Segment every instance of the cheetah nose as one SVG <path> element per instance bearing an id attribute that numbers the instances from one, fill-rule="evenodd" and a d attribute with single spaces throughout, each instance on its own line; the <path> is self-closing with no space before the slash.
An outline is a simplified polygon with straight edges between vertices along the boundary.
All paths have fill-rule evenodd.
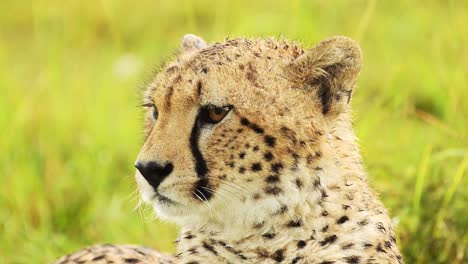
<path id="1" fill-rule="evenodd" d="M 165 178 L 172 172 L 174 167 L 172 163 L 168 162 L 163 165 L 153 161 L 145 162 L 138 161 L 135 165 L 137 169 L 150 185 L 156 190 Z"/>

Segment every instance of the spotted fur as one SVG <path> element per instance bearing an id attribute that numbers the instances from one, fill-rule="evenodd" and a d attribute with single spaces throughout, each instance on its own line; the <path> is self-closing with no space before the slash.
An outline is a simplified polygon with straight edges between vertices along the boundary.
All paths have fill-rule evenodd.
<path id="1" fill-rule="evenodd" d="M 171 256 L 159 253 L 146 247 L 131 245 L 120 245 L 104 244 L 87 248 L 73 254 L 70 254 L 62 257 L 54 263 L 57 264 L 80 264 L 89 263 L 100 264 L 98 263 L 106 264 L 115 263 L 128 264 L 132 263 L 147 264 L 168 264 L 173 263 L 174 258 Z"/>
<path id="2" fill-rule="evenodd" d="M 345 37 L 333 37 L 308 50 L 294 43 L 269 39 L 234 39 L 208 45 L 200 38 L 190 35 L 184 37 L 182 51 L 156 77 L 145 93 L 144 105 L 155 105 L 159 113 L 156 120 L 152 106 L 146 111 L 145 142 L 138 157 L 139 162 L 173 163 L 173 171 L 155 189 L 137 171 L 136 178 L 142 199 L 153 205 L 159 217 L 178 223 L 182 229 L 178 242 L 178 252 L 174 260 L 178 263 L 402 263 L 391 222 L 386 210 L 368 185 L 366 173 L 362 164 L 351 123 L 350 100 L 362 63 L 360 47 L 352 40 Z M 204 124 L 200 118 L 202 108 L 212 106 L 232 106 L 231 110 L 222 121 L 216 124 Z"/>

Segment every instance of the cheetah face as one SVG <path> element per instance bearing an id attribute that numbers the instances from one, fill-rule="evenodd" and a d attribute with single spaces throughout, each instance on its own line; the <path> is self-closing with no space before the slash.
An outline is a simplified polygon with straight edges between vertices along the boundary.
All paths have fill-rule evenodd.
<path id="1" fill-rule="evenodd" d="M 349 98 L 360 63 L 360 53 L 355 43 L 348 39 L 338 38 L 306 52 L 294 44 L 269 40 L 236 39 L 209 46 L 201 39 L 189 34 L 184 39 L 182 50 L 175 61 L 167 65 L 157 76 L 145 93 L 143 105 L 146 109 L 145 126 L 145 142 L 136 161 L 136 178 L 142 199 L 153 206 L 160 217 L 174 221 L 182 225 L 215 222 L 222 224 L 261 222 L 264 218 L 288 204 L 301 202 L 307 194 L 307 186 L 313 184 L 311 178 L 307 176 L 309 169 L 314 167 L 322 155 L 322 138 L 330 124 L 346 111 Z"/>

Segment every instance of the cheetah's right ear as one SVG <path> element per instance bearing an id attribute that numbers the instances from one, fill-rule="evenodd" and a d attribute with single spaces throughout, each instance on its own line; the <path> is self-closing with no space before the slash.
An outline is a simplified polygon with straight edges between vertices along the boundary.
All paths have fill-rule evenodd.
<path id="1" fill-rule="evenodd" d="M 355 41 L 347 37 L 338 36 L 323 41 L 307 51 L 295 59 L 288 68 L 290 74 L 295 80 L 314 92 L 314 97 L 321 103 L 323 115 L 329 112 L 340 112 L 349 102 L 354 85 L 360 71 L 362 63 L 361 49 Z"/>
<path id="2" fill-rule="evenodd" d="M 182 40 L 182 46 L 184 50 L 188 50 L 201 49 L 207 47 L 207 45 L 205 41 L 201 38 L 192 34 L 185 34 Z"/>

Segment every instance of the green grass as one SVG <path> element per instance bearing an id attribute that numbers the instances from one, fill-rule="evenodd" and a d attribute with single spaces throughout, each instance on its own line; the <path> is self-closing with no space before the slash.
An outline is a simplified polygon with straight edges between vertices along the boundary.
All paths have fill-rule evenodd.
<path id="1" fill-rule="evenodd" d="M 283 36 L 303 42 L 308 46 L 332 35 L 346 35 L 357 39 L 363 48 L 365 63 L 354 99 L 355 125 L 369 173 L 369 180 L 391 212 L 398 229 L 399 242 L 407 263 L 467 263 L 468 229 L 467 201 L 468 167 L 468 30 L 468 1 L 268 1 L 264 0 L 218 1 L 110 1 L 53 1 L 1 0 L 0 8 L 0 263 L 46 263 L 60 255 L 90 244 L 103 242 L 144 244 L 164 251 L 174 251 L 175 226 L 155 220 L 151 211 L 141 213 L 133 209 L 137 203 L 132 165 L 142 142 L 141 121 L 138 94 L 151 70 L 178 47 L 181 36 L 188 32 L 198 34 L 210 41 L 222 40 L 227 36 Z"/>

